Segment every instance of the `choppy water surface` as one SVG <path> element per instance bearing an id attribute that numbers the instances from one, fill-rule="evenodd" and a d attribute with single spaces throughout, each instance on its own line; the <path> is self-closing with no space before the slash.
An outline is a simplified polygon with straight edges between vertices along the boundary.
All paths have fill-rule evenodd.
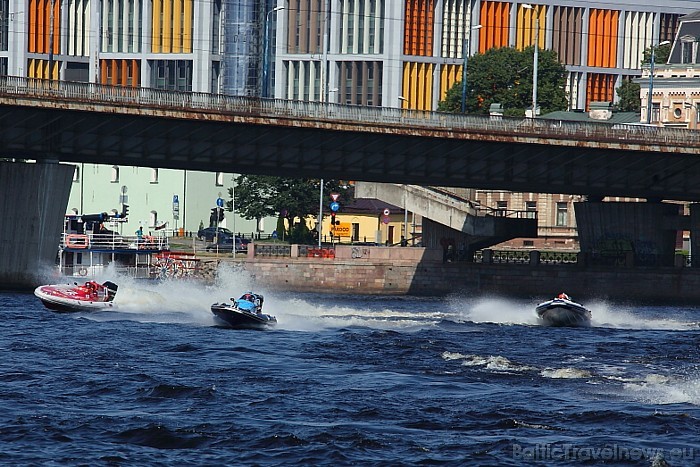
<path id="1" fill-rule="evenodd" d="M 5 465 L 387 465 L 408 464 L 479 465 L 579 464 L 583 462 L 636 465 L 700 465 L 700 349 L 700 309 L 585 303 L 593 310 L 594 326 L 587 329 L 548 328 L 536 324 L 534 304 L 549 297 L 514 300 L 455 296 L 443 299 L 266 293 L 266 311 L 276 315 L 280 325 L 273 331 L 241 331 L 216 327 L 208 306 L 253 287 L 250 279 L 230 272 L 217 286 L 208 288 L 188 283 L 145 283 L 120 279 L 119 312 L 62 314 L 47 311 L 32 294 L 0 294 L 0 461 Z"/>

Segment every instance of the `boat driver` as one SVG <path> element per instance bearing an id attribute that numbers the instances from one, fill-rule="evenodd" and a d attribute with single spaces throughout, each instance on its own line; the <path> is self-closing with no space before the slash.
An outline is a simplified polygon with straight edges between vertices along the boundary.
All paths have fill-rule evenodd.
<path id="1" fill-rule="evenodd" d="M 560 299 L 570 300 L 570 297 L 565 293 L 560 293 L 558 296 L 559 300 Z"/>

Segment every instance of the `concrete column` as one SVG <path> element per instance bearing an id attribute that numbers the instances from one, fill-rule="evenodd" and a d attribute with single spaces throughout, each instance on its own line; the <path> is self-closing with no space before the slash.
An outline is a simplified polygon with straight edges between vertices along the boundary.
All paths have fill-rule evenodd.
<path id="1" fill-rule="evenodd" d="M 44 164 L 17 162 L 0 162 L 0 180 L 4 181 L 0 186 L 0 238 L 0 288 L 31 288 L 54 279 L 58 272 L 56 268 L 56 259 L 75 166 L 54 163 Z"/>
<path id="2" fill-rule="evenodd" d="M 696 268 L 700 267 L 700 260 L 695 260 L 692 258 L 700 258 L 700 203 L 694 203 L 690 205 L 690 253 L 691 267 Z"/>

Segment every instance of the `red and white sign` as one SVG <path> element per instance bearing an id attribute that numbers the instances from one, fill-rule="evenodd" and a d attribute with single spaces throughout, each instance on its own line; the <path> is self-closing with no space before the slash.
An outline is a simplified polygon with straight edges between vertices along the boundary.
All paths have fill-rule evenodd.
<path id="1" fill-rule="evenodd" d="M 334 192 L 335 193 L 330 193 L 330 198 L 331 196 L 332 201 L 336 202 L 339 199 L 340 193 Z"/>
<path id="2" fill-rule="evenodd" d="M 385 208 L 383 212 L 384 217 L 385 216 L 389 216 L 390 214 L 390 210 L 387 208 Z"/>

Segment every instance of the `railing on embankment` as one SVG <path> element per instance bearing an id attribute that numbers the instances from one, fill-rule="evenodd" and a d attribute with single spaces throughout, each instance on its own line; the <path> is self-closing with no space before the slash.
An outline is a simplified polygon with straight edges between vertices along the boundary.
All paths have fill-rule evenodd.
<path id="1" fill-rule="evenodd" d="M 425 295 L 429 296 L 455 294 L 475 298 L 486 296 L 514 297 L 520 300 L 526 299 L 536 303 L 564 291 L 580 301 L 595 301 L 639 303 L 700 303 L 700 268 L 683 267 L 684 261 L 677 262 L 676 267 L 642 267 L 614 264 L 589 263 L 582 260 L 585 255 L 562 252 L 550 255 L 535 251 L 525 252 L 482 250 L 477 262 L 457 261 L 443 262 L 443 250 L 414 247 L 379 247 L 359 245 L 345 245 L 325 246 L 320 250 L 315 245 L 302 248 L 297 245 L 257 245 L 249 251 L 248 260 L 238 263 L 261 287 L 269 290 L 388 295 Z M 525 314 L 534 310 L 522 310 Z"/>
<path id="2" fill-rule="evenodd" d="M 252 243 L 249 246 L 248 258 L 306 258 L 314 260 L 332 259 L 349 260 L 401 261 L 459 263 L 529 265 L 573 265 L 581 267 L 615 267 L 624 268 L 647 267 L 660 267 L 661 259 L 658 255 L 650 254 L 641 255 L 630 252 L 613 252 L 585 253 L 573 251 L 505 250 L 484 249 L 471 253 L 460 251 L 411 247 L 352 245 L 337 244 L 324 246 Z M 677 268 L 690 267 L 692 258 L 688 255 L 676 254 L 672 265 Z"/>

